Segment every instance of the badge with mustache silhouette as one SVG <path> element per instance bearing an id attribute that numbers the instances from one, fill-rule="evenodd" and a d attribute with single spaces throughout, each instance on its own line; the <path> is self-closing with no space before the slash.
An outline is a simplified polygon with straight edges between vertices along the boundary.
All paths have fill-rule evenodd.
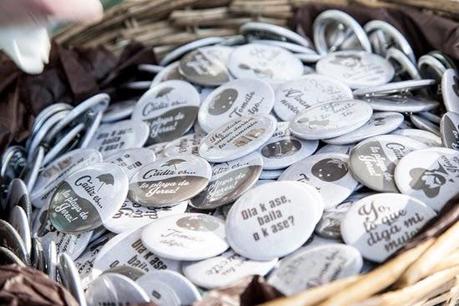
<path id="1" fill-rule="evenodd" d="M 410 174 L 411 178 L 410 185 L 414 190 L 422 190 L 427 197 L 431 198 L 436 197 L 439 193 L 442 187 L 448 180 L 452 182 L 453 180 L 448 178 L 448 173 L 440 163 L 436 163 L 439 165 L 434 169 L 415 168 L 410 170 Z"/>

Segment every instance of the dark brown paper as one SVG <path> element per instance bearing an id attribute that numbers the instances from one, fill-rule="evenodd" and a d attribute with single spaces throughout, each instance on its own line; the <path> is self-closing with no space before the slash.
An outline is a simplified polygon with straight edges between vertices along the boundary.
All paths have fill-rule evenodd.
<path id="1" fill-rule="evenodd" d="M 0 305 L 9 306 L 79 306 L 76 301 L 67 290 L 57 283 L 48 278 L 44 273 L 29 267 L 20 267 L 16 265 L 8 265 L 6 266 L 0 266 Z"/>

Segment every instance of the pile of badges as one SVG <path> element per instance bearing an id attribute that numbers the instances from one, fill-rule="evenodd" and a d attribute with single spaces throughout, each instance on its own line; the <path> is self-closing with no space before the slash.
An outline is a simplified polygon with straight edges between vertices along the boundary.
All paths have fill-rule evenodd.
<path id="1" fill-rule="evenodd" d="M 435 51 L 416 59 L 408 42 L 396 28 L 382 21 L 371 21 L 361 27 L 350 15 L 332 10 L 321 13 L 314 22 L 313 41 L 287 29 L 265 23 L 247 23 L 240 28 L 241 36 L 207 38 L 179 47 L 163 58 L 160 66 L 142 65 L 138 68 L 156 74 L 152 81 L 125 84 L 143 93 L 138 100 L 111 104 L 109 95 L 99 94 L 74 107 L 61 102 L 47 107 L 35 119 L 30 137 L 24 146 L 12 146 L 3 154 L 1 174 L 9 185 L 3 207 L 9 218 L 1 221 L 0 262 L 34 266 L 65 285 L 82 305 L 123 305 L 153 301 L 158 305 L 189 305 L 200 300 L 207 290 L 228 286 L 249 275 L 261 275 L 283 294 L 289 295 L 345 277 L 363 273 L 384 261 L 407 243 L 459 190 L 459 84 L 455 65 L 446 55 Z"/>

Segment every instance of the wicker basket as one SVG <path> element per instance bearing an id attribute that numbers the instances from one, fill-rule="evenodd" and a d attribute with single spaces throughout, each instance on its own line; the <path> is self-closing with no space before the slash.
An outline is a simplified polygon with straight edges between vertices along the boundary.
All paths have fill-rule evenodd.
<path id="1" fill-rule="evenodd" d="M 266 22 L 286 26 L 294 15 L 295 8 L 314 1 L 306 0 L 127 0 L 107 10 L 104 19 L 97 24 L 65 28 L 55 35 L 56 42 L 69 46 L 91 47 L 102 44 L 115 53 L 120 52 L 130 41 L 135 40 L 153 48 L 158 59 L 177 46 L 200 38 L 215 36 L 228 36 L 236 34 L 240 25 L 252 20 Z M 272 306 L 287 305 L 317 305 L 322 301 L 332 298 L 320 305 L 351 305 L 352 298 L 367 295 L 371 290 L 371 296 L 377 296 L 371 301 L 378 305 L 414 305 L 410 301 L 416 300 L 418 305 L 436 305 L 432 301 L 432 296 L 436 302 L 455 306 L 459 296 L 459 245 L 457 237 L 459 233 L 459 215 L 454 221 L 449 223 L 449 229 L 438 238 L 425 239 L 415 247 L 397 256 L 367 275 L 334 282 L 305 292 L 295 296 L 273 301 L 267 304 Z M 343 5 L 358 4 L 374 7 L 416 8 L 432 14 L 444 15 L 454 20 L 459 20 L 459 0 L 323 0 L 319 3 Z M 444 250 L 450 248 L 451 266 L 442 274 L 433 274 L 433 279 L 429 277 L 414 284 L 405 279 L 405 283 L 396 282 L 405 270 L 434 244 L 438 244 Z M 435 297 L 441 282 L 446 279 L 450 281 L 441 284 L 449 287 L 440 297 Z M 444 239 L 454 237 L 455 245 L 445 245 Z M 420 294 L 427 294 L 422 304 L 415 297 Z M 380 295 L 390 287 L 395 291 Z M 341 296 L 343 291 L 347 291 L 347 296 Z M 334 294 L 338 295 L 339 299 L 333 299 Z"/>

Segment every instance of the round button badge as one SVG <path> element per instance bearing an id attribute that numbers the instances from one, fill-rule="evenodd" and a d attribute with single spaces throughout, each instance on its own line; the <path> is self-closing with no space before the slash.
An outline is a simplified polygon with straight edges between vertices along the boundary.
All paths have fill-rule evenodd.
<path id="1" fill-rule="evenodd" d="M 252 187 L 257 181 L 261 173 L 263 165 L 263 161 L 261 155 L 255 152 L 239 159 L 224 163 L 216 164 L 212 167 L 212 176 L 210 181 L 206 188 L 199 194 L 191 200 L 191 205 L 196 208 L 201 209 L 213 209 L 230 203 L 237 199 L 242 194 Z"/>
<path id="2" fill-rule="evenodd" d="M 421 201 L 436 211 L 440 211 L 443 206 L 454 196 L 459 188 L 459 152 L 455 150 L 447 148 L 429 148 L 415 151 L 408 154 L 400 160 L 395 170 L 395 181 L 400 192 L 411 196 Z"/>
<path id="3" fill-rule="evenodd" d="M 356 189 L 358 182 L 353 178 L 348 164 L 349 156 L 344 154 L 333 153 L 315 155 L 308 157 L 294 164 L 285 170 L 279 178 L 280 181 L 296 181 L 309 184 L 317 189 L 323 200 L 325 208 L 330 208 L 340 203 L 350 196 L 352 192 Z"/>
<path id="4" fill-rule="evenodd" d="M 289 254 L 305 243 L 312 233 L 323 212 L 324 205 L 320 195 L 315 188 L 306 184 L 295 182 L 289 182 L 284 181 L 264 184 L 252 189 L 244 194 L 234 203 L 229 212 L 226 221 L 226 230 L 228 243 L 235 252 L 245 257 L 255 260 L 269 260 Z"/>
<path id="5" fill-rule="evenodd" d="M 195 260 L 200 260 L 216 256 L 224 252 L 228 247 L 225 237 L 225 228 L 224 221 L 216 217 L 204 214 L 194 213 L 183 213 L 163 218 L 145 227 L 142 233 L 142 241 L 145 246 L 153 252 L 163 257 L 176 260 L 184 260 L 188 261 Z"/>
<path id="6" fill-rule="evenodd" d="M 314 139 L 309 141 L 300 139 L 292 135 L 290 131 L 288 122 L 278 122 L 276 130 L 271 138 L 259 150 L 263 158 L 263 169 L 268 170 L 272 170 L 283 169 L 314 153 L 320 143 Z"/>
<path id="7" fill-rule="evenodd" d="M 132 115 L 132 120 L 141 120 L 146 122 L 150 128 L 147 145 L 173 140 L 183 135 L 192 127 L 197 115 L 200 103 L 199 93 L 192 85 L 186 82 L 178 80 L 166 81 L 154 86 L 143 95 L 137 103 Z"/>
<path id="8" fill-rule="evenodd" d="M 274 111 L 279 118 L 285 121 L 289 121 L 305 109 L 317 104 L 336 101 L 349 100 L 353 98 L 353 95 L 351 89 L 343 83 L 333 78 L 317 74 L 311 74 L 302 77 L 296 80 L 289 81 L 281 84 L 276 88 L 276 102 L 274 105 Z"/>
<path id="9" fill-rule="evenodd" d="M 280 47 L 261 44 L 247 44 L 238 47 L 231 53 L 228 65 L 231 74 L 237 78 L 251 78 L 262 79 L 271 82 L 285 81 L 299 78 L 303 73 L 303 65 L 300 60 L 295 57 L 292 53 Z"/>
<path id="10" fill-rule="evenodd" d="M 305 248 L 294 253 L 281 260 L 278 266 L 270 275 L 267 282 L 286 295 L 292 295 L 308 289 L 323 285 L 333 281 L 339 279 L 359 274 L 363 264 L 362 257 L 357 249 L 351 246 L 340 244 L 328 244 L 309 248 Z"/>
<path id="11" fill-rule="evenodd" d="M 248 116 L 234 119 L 209 133 L 202 141 L 199 150 L 199 155 L 211 162 L 224 162 L 236 159 L 253 152 L 260 148 L 273 134 L 276 128 L 276 120 L 270 115 L 259 115 L 255 116 Z"/>
<path id="12" fill-rule="evenodd" d="M 316 65 L 316 69 L 319 74 L 321 74 L 332 77 L 346 84 L 353 89 L 377 86 L 385 84 L 391 81 L 395 73 L 393 66 L 385 59 L 378 55 L 363 51 L 341 51 L 337 52 L 331 53 L 319 60 Z"/>
<path id="13" fill-rule="evenodd" d="M 114 123 L 109 123 L 99 126 L 96 132 L 89 143 L 88 148 L 97 149 L 104 157 L 123 149 L 139 148 L 144 145 L 148 137 L 149 131 L 148 125 L 141 121 L 126 120 Z"/>
<path id="14" fill-rule="evenodd" d="M 448 112 L 452 112 L 459 113 L 459 79 L 455 69 L 448 69 L 442 74 L 441 85 L 441 89 L 443 100 L 445 107 Z"/>
<path id="15" fill-rule="evenodd" d="M 442 142 L 446 147 L 454 149 L 459 151 L 459 113 L 447 112 L 442 117 L 440 123 L 440 130 Z"/>
<path id="16" fill-rule="evenodd" d="M 147 164 L 151 163 L 155 161 L 156 157 L 153 151 L 146 148 L 135 148 L 133 149 L 117 150 L 117 152 L 111 154 L 105 159 L 105 163 L 106 162 L 114 164 L 118 166 L 125 172 L 129 179 L 141 168 Z"/>
<path id="17" fill-rule="evenodd" d="M 260 114 L 269 114 L 274 104 L 274 92 L 271 86 L 264 81 L 255 79 L 237 79 L 221 86 L 214 90 L 204 101 L 200 108 L 198 115 L 199 124 L 208 133 L 231 120 L 244 116 L 248 116 Z"/>
<path id="18" fill-rule="evenodd" d="M 290 128 L 293 134 L 303 139 L 313 140 L 337 137 L 351 132 L 359 128 L 369 121 L 373 112 L 371 106 L 365 102 L 356 100 L 329 102 L 318 104 L 306 109 L 300 113 L 291 121 Z"/>
<path id="19" fill-rule="evenodd" d="M 408 242 L 427 222 L 435 216 L 435 212 L 430 208 L 420 201 L 407 195 L 392 193 L 381 193 L 366 197 L 360 200 L 353 205 L 346 214 L 341 225 L 341 230 L 342 236 L 346 244 L 353 246 L 358 249 L 364 258 L 377 262 L 382 262 Z"/>
<path id="20" fill-rule="evenodd" d="M 176 157 L 162 158 L 141 168 L 132 178 L 129 185 L 129 197 L 132 201 L 148 207 L 167 207 L 189 199 L 193 197 L 203 190 L 207 185 L 211 176 L 211 167 L 207 161 L 197 156 L 191 155 L 181 155 Z"/>
<path id="21" fill-rule="evenodd" d="M 350 166 L 354 178 L 364 185 L 376 191 L 385 192 L 398 192 L 394 179 L 394 174 L 395 168 L 398 162 L 402 157 L 415 150 L 423 149 L 427 147 L 425 144 L 405 136 L 393 135 L 382 135 L 367 139 L 361 142 L 352 149 L 350 156 Z"/>
<path id="22" fill-rule="evenodd" d="M 49 208 L 49 215 L 50 221 L 55 228 L 59 231 L 67 233 L 74 233 L 83 232 L 95 229 L 105 221 L 109 219 L 119 210 L 127 195 L 128 191 L 128 177 L 121 168 L 115 165 L 107 163 L 99 163 L 72 173 L 58 186 L 51 200 Z"/>

